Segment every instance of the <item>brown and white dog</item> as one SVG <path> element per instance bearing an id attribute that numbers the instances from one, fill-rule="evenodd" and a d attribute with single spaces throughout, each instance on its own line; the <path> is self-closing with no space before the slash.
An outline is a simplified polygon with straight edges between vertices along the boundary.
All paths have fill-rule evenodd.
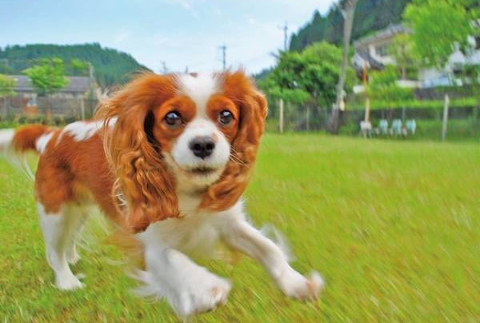
<path id="1" fill-rule="evenodd" d="M 35 192 L 40 222 L 45 241 L 47 260 L 55 274 L 55 285 L 61 290 L 71 290 L 84 286 L 68 267 L 79 260 L 75 242 L 88 214 L 88 206 L 96 203 L 117 228 L 130 235 L 141 247 L 144 265 L 138 276 L 144 285 L 143 292 L 166 299 L 179 315 L 184 316 L 210 310 L 225 302 L 231 287 L 230 283 L 196 264 L 186 256 L 194 252 L 207 253 L 219 241 L 256 259 L 262 264 L 287 296 L 304 300 L 315 299 L 324 284 L 321 278 L 315 271 L 308 277 L 302 276 L 289 265 L 283 251 L 246 221 L 241 199 L 254 164 L 267 110 L 266 99 L 242 72 L 227 72 L 216 74 L 159 75 L 149 74 L 141 75 L 101 105 L 95 120 L 71 123 L 61 130 L 39 125 L 31 125 L 17 130 L 9 129 L 0 132 L 0 147 L 8 147 L 18 152 L 35 149 L 40 155 L 35 182 Z"/>

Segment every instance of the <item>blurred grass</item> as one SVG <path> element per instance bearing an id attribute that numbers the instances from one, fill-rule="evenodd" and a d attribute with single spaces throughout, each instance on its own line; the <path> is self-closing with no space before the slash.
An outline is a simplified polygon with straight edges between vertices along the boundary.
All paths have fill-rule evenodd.
<path id="1" fill-rule="evenodd" d="M 292 265 L 303 273 L 315 268 L 322 273 L 328 285 L 317 304 L 304 304 L 284 298 L 257 263 L 245 257 L 234 266 L 214 260 L 204 262 L 212 271 L 232 279 L 234 286 L 227 305 L 214 312 L 194 318 L 190 322 L 457 322 L 473 323 L 480 321 L 480 146 L 473 143 L 449 144 L 336 138 L 314 135 L 267 135 L 263 142 L 255 175 L 247 193 L 247 206 L 253 220 L 258 226 L 269 223 L 281 230 L 288 239 L 298 259 Z M 124 267 L 114 263 L 122 260 L 121 254 L 115 247 L 102 243 L 103 235 L 92 225 L 99 243 L 89 244 L 89 250 L 80 250 L 83 258 L 72 270 L 85 273 L 86 289 L 63 294 L 52 287 L 52 273 L 46 262 L 32 194 L 32 184 L 0 158 L 0 322 L 179 322 L 165 303 L 136 298 L 129 291 L 136 283 L 124 274 Z"/>

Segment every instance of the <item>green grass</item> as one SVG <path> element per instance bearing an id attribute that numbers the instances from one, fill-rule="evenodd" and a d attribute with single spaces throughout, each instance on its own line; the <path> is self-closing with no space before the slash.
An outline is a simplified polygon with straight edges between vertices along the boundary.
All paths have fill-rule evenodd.
<path id="1" fill-rule="evenodd" d="M 267 135 L 263 142 L 255 175 L 247 193 L 247 208 L 257 226 L 269 223 L 281 230 L 289 240 L 297 259 L 292 266 L 304 273 L 314 268 L 321 272 L 326 280 L 326 289 L 317 303 L 305 304 L 287 299 L 281 294 L 258 264 L 245 257 L 232 266 L 217 260 L 202 262 L 213 271 L 232 280 L 234 286 L 227 305 L 214 312 L 194 318 L 190 322 L 420 322 L 453 322 L 472 323 L 480 321 L 480 148 L 476 143 L 449 144 L 336 138 L 314 135 Z M 98 242 L 89 244 L 89 250 L 80 250 L 83 258 L 73 269 L 75 273 L 86 273 L 86 289 L 63 294 L 52 287 L 53 275 L 46 262 L 32 194 L 32 184 L 0 158 L 0 322 L 179 322 L 165 303 L 136 298 L 129 291 L 136 283 L 124 274 L 124 267 L 114 263 L 123 260 L 121 253 L 114 247 L 102 242 L 104 238 L 93 222 L 91 231 Z"/>

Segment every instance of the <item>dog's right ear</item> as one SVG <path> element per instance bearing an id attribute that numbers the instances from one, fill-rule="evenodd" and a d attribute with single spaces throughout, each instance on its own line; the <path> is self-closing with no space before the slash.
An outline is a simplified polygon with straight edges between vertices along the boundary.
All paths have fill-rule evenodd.
<path id="1" fill-rule="evenodd" d="M 161 76 L 153 74 L 143 74 L 128 84 L 111 98 L 102 104 L 96 116 L 105 120 L 104 146 L 107 159 L 117 180 L 113 187 L 112 196 L 118 211 L 123 214 L 127 229 L 136 233 L 144 231 L 151 223 L 168 218 L 179 216 L 178 202 L 175 190 L 175 180 L 168 170 L 159 147 L 151 137 L 153 110 L 172 97 L 175 92 L 174 81 L 171 76 Z"/>

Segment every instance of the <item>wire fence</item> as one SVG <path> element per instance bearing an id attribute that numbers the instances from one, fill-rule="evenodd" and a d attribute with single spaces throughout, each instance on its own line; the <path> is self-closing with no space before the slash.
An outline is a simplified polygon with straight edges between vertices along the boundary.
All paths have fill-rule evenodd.
<path id="1" fill-rule="evenodd" d="M 42 122 L 60 125 L 83 119 L 92 118 L 97 108 L 99 102 L 95 99 L 80 97 L 25 97 L 14 97 L 0 100 L 0 127 L 18 124 Z M 443 107 L 420 108 L 406 107 L 402 108 L 394 108 L 374 109 L 370 111 L 370 118 L 371 128 L 367 134 L 371 137 L 400 137 L 414 140 L 418 139 L 441 140 L 443 113 Z M 286 102 L 284 105 L 283 128 L 285 132 L 311 132 L 326 131 L 331 108 L 318 106 L 311 104 L 302 105 Z M 464 106 L 453 104 L 449 107 L 448 114 L 447 140 L 480 140 L 480 106 Z M 346 110 L 341 112 L 340 119 L 340 134 L 352 136 L 365 135 L 360 126 L 365 117 L 365 110 L 350 110 L 348 104 Z M 278 101 L 270 99 L 267 123 L 267 132 L 279 132 L 279 122 L 280 118 Z"/>
<path id="2" fill-rule="evenodd" d="M 441 140 L 444 108 L 440 107 L 420 108 L 413 107 L 377 109 L 371 110 L 369 114 L 370 128 L 366 131 L 362 131 L 362 123 L 365 119 L 365 110 L 348 110 L 348 104 L 346 110 L 340 113 L 340 134 L 354 136 L 366 136 L 370 137 L 418 139 Z M 323 107 L 284 103 L 283 128 L 284 132 L 303 132 L 326 131 L 331 108 Z M 464 106 L 452 104 L 448 108 L 447 140 L 480 140 L 480 106 Z M 274 132 L 280 132 L 280 112 L 278 101 L 270 100 L 267 122 L 267 131 Z"/>
<path id="3" fill-rule="evenodd" d="M 11 98 L 4 98 L 0 103 L 0 120 L 7 123 L 34 123 L 38 122 L 43 123 L 53 123 L 58 125 L 71 122 L 78 120 L 91 118 L 94 114 L 98 105 L 98 100 L 89 98 L 79 97 L 23 97 L 19 96 Z"/>

